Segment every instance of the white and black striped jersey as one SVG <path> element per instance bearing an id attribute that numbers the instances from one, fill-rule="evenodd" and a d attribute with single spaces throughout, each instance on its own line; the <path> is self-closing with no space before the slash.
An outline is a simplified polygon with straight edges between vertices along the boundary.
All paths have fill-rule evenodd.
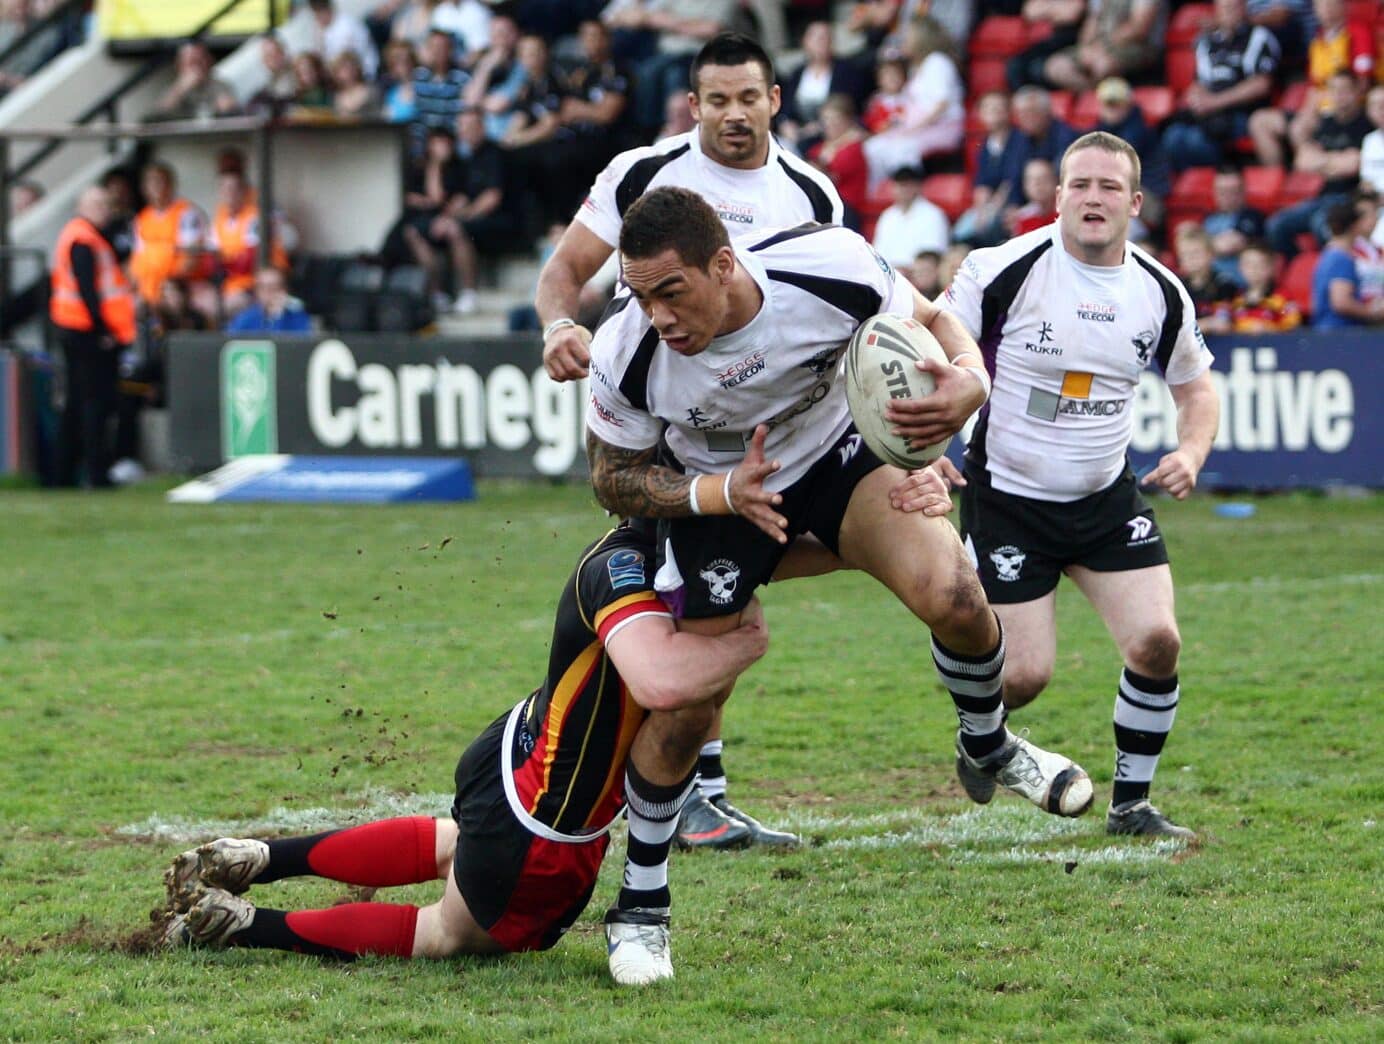
<path id="1" fill-rule="evenodd" d="M 733 238 L 806 222 L 841 223 L 844 208 L 836 187 L 825 174 L 783 149 L 771 136 L 766 164 L 751 170 L 727 167 L 706 156 L 700 149 L 697 129 L 661 140 L 650 146 L 629 150 L 614 157 L 598 177 L 574 218 L 612 247 L 617 246 L 624 213 L 645 191 L 662 186 L 684 187 L 699 192 L 713 207 Z"/>
<path id="2" fill-rule="evenodd" d="M 994 385 L 967 449 L 967 463 L 984 469 L 997 490 L 1048 501 L 1069 502 L 1108 487 L 1122 472 L 1132 432 L 1132 402 L 1144 367 L 1155 362 L 1169 385 L 1188 383 L 1208 369 L 1213 359 L 1196 324 L 1194 306 L 1178 278 L 1137 246 L 1128 245 L 1123 265 L 1097 268 L 1080 262 L 1063 247 L 1057 222 L 993 248 L 977 250 L 966 257 L 940 304 L 959 319 L 978 342 Z"/>
<path id="3" fill-rule="evenodd" d="M 706 350 L 688 358 L 668 349 L 627 290 L 614 299 L 591 343 L 590 400 L 586 417 L 588 429 L 602 441 L 627 449 L 647 449 L 666 437 L 667 447 L 688 473 L 710 474 L 730 471 L 741 459 L 756 425 L 769 425 L 765 456 L 784 465 L 765 485 L 779 491 L 798 481 L 845 430 L 851 421 L 837 366 L 856 327 L 867 317 L 886 311 L 901 315 L 913 315 L 913 289 L 862 237 L 841 227 L 809 224 L 734 242 L 735 257 L 763 292 L 763 305 L 746 327 L 714 339 Z"/>

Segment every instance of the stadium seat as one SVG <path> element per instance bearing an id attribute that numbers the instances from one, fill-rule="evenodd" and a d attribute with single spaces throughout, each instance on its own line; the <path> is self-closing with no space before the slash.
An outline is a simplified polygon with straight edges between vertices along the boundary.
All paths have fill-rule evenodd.
<path id="1" fill-rule="evenodd" d="M 1291 171 L 1285 177 L 1275 210 L 1312 198 L 1320 194 L 1324 180 L 1320 175 L 1296 171 Z"/>
<path id="2" fill-rule="evenodd" d="M 1314 250 L 1297 254 L 1286 266 L 1278 290 L 1283 296 L 1296 303 L 1305 316 L 1310 316 L 1312 300 L 1312 286 L 1313 276 L 1320 254 Z"/>
<path id="3" fill-rule="evenodd" d="M 965 152 L 965 168 L 967 176 L 973 181 L 977 170 L 979 150 L 986 136 L 985 131 L 967 132 L 964 146 Z"/>
<path id="4" fill-rule="evenodd" d="M 941 208 L 953 222 L 970 206 L 972 197 L 972 186 L 969 178 L 963 174 L 936 174 L 924 178 L 921 185 L 921 191 L 923 196 Z"/>
<path id="5" fill-rule="evenodd" d="M 1168 49 L 1165 61 L 1165 71 L 1168 85 L 1178 97 L 1195 79 L 1195 55 L 1190 47 L 1177 47 Z"/>
<path id="6" fill-rule="evenodd" d="M 1184 47 L 1192 45 L 1205 26 L 1212 18 L 1214 11 L 1213 5 L 1196 3 L 1183 6 L 1170 19 L 1165 37 L 1165 44 L 1170 50 L 1176 47 Z"/>
<path id="7" fill-rule="evenodd" d="M 1149 126 L 1156 127 L 1168 118 L 1175 109 L 1176 100 L 1173 90 L 1165 86 L 1142 86 L 1133 88 L 1134 97 Z"/>
<path id="8" fill-rule="evenodd" d="M 1215 167 L 1193 167 L 1185 170 L 1177 176 L 1167 200 L 1168 209 L 1197 210 L 1209 213 L 1214 208 L 1213 185 Z"/>
<path id="9" fill-rule="evenodd" d="M 1298 80 L 1290 83 L 1285 86 L 1274 106 L 1289 113 L 1295 113 L 1300 110 L 1308 92 L 1309 86 L 1305 81 Z"/>
<path id="10" fill-rule="evenodd" d="M 1052 90 L 1050 94 L 1050 104 L 1052 117 L 1069 123 L 1074 105 L 1074 97 L 1072 92 L 1064 90 Z"/>
<path id="11" fill-rule="evenodd" d="M 1166 213 L 1165 222 L 1166 237 L 1170 243 L 1174 241 L 1178 228 L 1185 224 L 1200 224 L 1209 211 L 1203 209 L 1181 208 L 1175 208 L 1169 207 Z"/>
<path id="12" fill-rule="evenodd" d="M 972 33 L 969 43 L 969 53 L 972 58 L 1008 58 L 1021 52 L 1029 47 L 1029 36 L 1028 23 L 1021 17 L 993 15 L 984 18 Z"/>
<path id="13" fill-rule="evenodd" d="M 1027 47 L 1031 47 L 1049 38 L 1054 33 L 1054 25 L 1049 21 L 1034 21 L 1027 24 Z"/>
<path id="14" fill-rule="evenodd" d="M 1008 91 L 1005 59 L 997 58 L 986 58 L 973 61 L 969 67 L 968 82 L 970 97 L 975 98 L 988 92 L 997 90 Z"/>
<path id="15" fill-rule="evenodd" d="M 1087 131 L 1093 129 L 1099 121 L 1099 103 L 1093 90 L 1080 94 L 1073 105 L 1068 121 L 1077 131 Z"/>
<path id="16" fill-rule="evenodd" d="M 1246 200 L 1247 205 L 1267 215 L 1282 206 L 1279 202 L 1286 173 L 1278 167 L 1248 166 L 1243 171 Z"/>
<path id="17" fill-rule="evenodd" d="M 434 316 L 429 294 L 429 284 L 427 272 L 418 266 L 404 265 L 391 270 L 388 274 L 383 288 L 375 299 L 375 327 L 381 332 L 409 333 L 419 330 L 433 321 Z"/>

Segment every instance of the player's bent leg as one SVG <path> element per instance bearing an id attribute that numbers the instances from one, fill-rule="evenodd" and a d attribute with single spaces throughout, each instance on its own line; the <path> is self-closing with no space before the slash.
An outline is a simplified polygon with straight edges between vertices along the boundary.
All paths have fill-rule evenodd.
<path id="1" fill-rule="evenodd" d="M 507 951 L 486 932 L 474 918 L 456 884 L 454 874 L 449 867 L 444 895 L 438 902 L 419 910 L 412 940 L 411 956 L 418 958 L 442 958 L 462 953 L 485 955 L 501 954 Z"/>
<path id="2" fill-rule="evenodd" d="M 957 773 L 969 797 L 981 804 L 989 801 L 999 783 L 1047 811 L 1066 816 L 1079 816 L 1089 809 L 1093 793 L 1088 775 L 1069 759 L 1012 734 L 1004 727 L 1001 691 L 1006 652 L 999 620 L 992 610 L 956 531 L 947 520 L 896 511 L 890 507 L 887 492 L 901 477 L 895 468 L 878 468 L 861 480 L 854 490 L 840 529 L 841 556 L 848 565 L 865 570 L 885 584 L 933 631 L 933 660 L 957 710 L 960 726 L 957 739 Z"/>
<path id="3" fill-rule="evenodd" d="M 1161 753 L 1173 725 L 1181 692 L 1177 673 L 1181 642 L 1174 611 L 1174 592 L 1170 568 L 1165 564 L 1111 573 L 1073 566 L 1070 575 L 1100 614 L 1121 653 L 1124 664 L 1116 694 L 1114 712 L 1116 759 L 1111 805 L 1106 817 L 1109 833 L 1195 838 L 1194 832 L 1169 820 L 1147 798 Z"/>
<path id="4" fill-rule="evenodd" d="M 991 603 L 1004 628 L 1006 647 L 1003 692 L 1004 706 L 1011 711 L 1033 701 L 1046 687 L 1050 681 L 1055 667 L 1056 651 L 1055 590 L 1033 601 L 1009 604 Z"/>

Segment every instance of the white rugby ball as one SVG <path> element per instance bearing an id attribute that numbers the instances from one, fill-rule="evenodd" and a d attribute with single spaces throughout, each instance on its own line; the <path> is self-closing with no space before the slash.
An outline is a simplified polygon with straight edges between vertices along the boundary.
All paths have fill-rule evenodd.
<path id="1" fill-rule="evenodd" d="M 931 375 L 918 369 L 916 364 L 927 357 L 948 363 L 946 354 L 932 333 L 914 318 L 882 313 L 866 319 L 857 329 L 848 346 L 845 362 L 846 397 L 853 420 L 866 445 L 883 461 L 905 470 L 925 467 L 944 453 L 950 441 L 950 436 L 930 445 L 919 445 L 891 431 L 893 425 L 884 417 L 884 409 L 892 399 L 923 398 L 934 390 L 935 383 Z"/>

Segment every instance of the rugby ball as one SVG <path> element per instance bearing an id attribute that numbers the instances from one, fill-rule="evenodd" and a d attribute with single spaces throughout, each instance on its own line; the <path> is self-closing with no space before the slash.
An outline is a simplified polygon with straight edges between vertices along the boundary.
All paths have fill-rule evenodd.
<path id="1" fill-rule="evenodd" d="M 881 313 L 866 319 L 857 329 L 848 346 L 845 361 L 846 396 L 855 427 L 873 453 L 883 461 L 905 470 L 925 467 L 944 453 L 950 441 L 950 436 L 930 445 L 918 445 L 892 432 L 893 425 L 884 417 L 884 409 L 892 399 L 923 398 L 933 391 L 935 384 L 931 375 L 918 369 L 916 364 L 929 357 L 947 364 L 947 356 L 933 334 L 922 324 L 910 317 Z"/>

